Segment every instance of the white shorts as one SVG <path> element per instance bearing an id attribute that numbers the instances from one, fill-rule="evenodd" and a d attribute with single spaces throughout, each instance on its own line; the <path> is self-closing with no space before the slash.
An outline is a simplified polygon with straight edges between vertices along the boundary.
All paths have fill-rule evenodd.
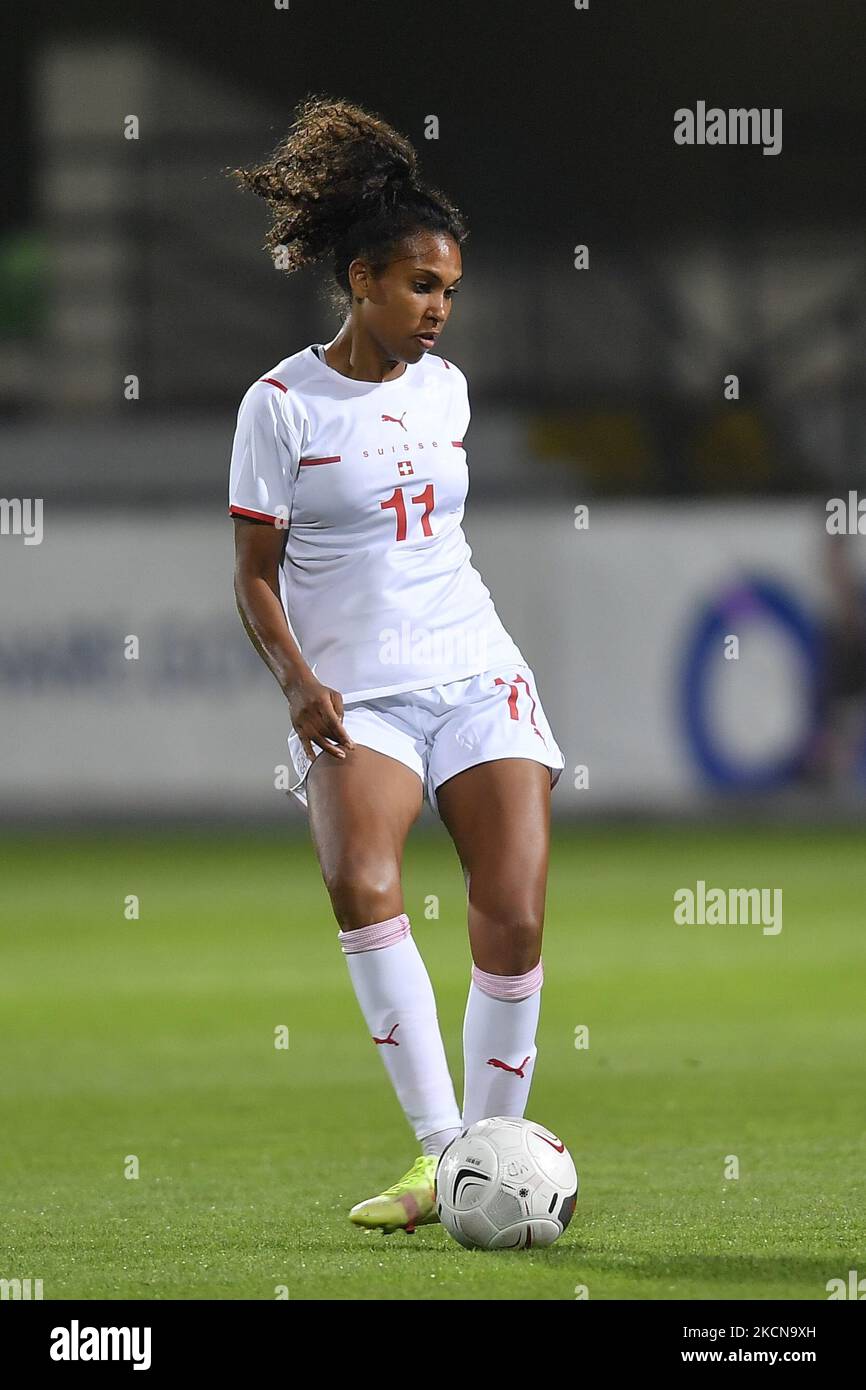
<path id="1" fill-rule="evenodd" d="M 501 758 L 527 758 L 551 768 L 551 789 L 557 784 L 565 759 L 555 740 L 543 710 L 530 666 L 518 665 L 492 669 L 461 680 L 346 705 L 342 722 L 353 741 L 399 760 L 420 777 L 425 797 L 438 816 L 437 786 L 458 773 L 480 763 Z M 293 728 L 287 740 L 298 779 L 289 790 L 306 807 L 305 779 L 312 764 Z M 313 743 L 314 757 L 323 751 Z"/>

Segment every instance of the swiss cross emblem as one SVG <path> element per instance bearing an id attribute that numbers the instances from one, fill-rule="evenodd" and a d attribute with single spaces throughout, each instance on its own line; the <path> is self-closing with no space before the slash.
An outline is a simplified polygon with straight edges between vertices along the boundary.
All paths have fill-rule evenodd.
<path id="1" fill-rule="evenodd" d="M 400 476 L 408 476 L 414 473 L 412 462 L 408 459 L 400 459 L 398 462 L 398 472 Z"/>

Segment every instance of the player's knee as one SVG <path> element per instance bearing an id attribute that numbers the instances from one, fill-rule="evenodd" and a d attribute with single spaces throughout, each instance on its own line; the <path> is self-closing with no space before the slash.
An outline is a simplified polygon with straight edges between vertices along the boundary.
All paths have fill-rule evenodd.
<path id="1" fill-rule="evenodd" d="M 502 907 L 501 911 L 491 914 L 485 913 L 483 921 L 483 941 L 485 958 L 494 962 L 495 973 L 510 975 L 524 974 L 535 967 L 540 957 L 543 925 L 541 915 L 531 910 L 521 911 Z"/>
<path id="2" fill-rule="evenodd" d="M 401 887 L 398 866 L 386 860 L 355 859 L 349 857 L 344 859 L 325 875 L 325 882 L 336 918 L 343 930 L 350 930 L 382 921 L 399 914 L 402 909 Z"/>

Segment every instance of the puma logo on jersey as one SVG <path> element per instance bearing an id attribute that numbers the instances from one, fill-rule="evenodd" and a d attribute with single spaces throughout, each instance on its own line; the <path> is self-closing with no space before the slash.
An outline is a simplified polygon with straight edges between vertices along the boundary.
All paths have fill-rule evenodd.
<path id="1" fill-rule="evenodd" d="M 405 409 L 402 416 L 398 418 L 386 414 L 382 414 L 381 418 L 383 422 L 389 421 L 400 424 L 402 428 L 406 431 L 406 427 L 403 421 L 406 412 Z"/>
<path id="2" fill-rule="evenodd" d="M 512 1073 L 524 1079 L 524 1073 L 523 1069 L 526 1065 L 530 1058 L 528 1054 L 518 1067 L 513 1067 L 506 1063 L 495 1057 L 488 1059 L 488 1064 L 492 1066 L 497 1067 Z"/>
<path id="3" fill-rule="evenodd" d="M 378 1038 L 371 1034 L 374 1042 L 379 1045 L 386 1044 L 391 1044 L 397 1046 L 401 1045 L 391 1036 L 399 1025 L 399 1022 L 393 1025 L 388 1035 L 384 1038 Z"/>

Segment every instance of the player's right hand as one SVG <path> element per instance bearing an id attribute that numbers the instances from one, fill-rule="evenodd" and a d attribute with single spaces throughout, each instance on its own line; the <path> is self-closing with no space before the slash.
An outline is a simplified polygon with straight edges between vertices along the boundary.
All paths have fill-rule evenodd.
<path id="1" fill-rule="evenodd" d="M 347 751 L 355 747 L 342 722 L 344 711 L 341 693 L 327 687 L 310 674 L 299 678 L 286 688 L 285 692 L 289 703 L 292 724 L 308 757 L 313 760 L 312 744 L 316 743 L 322 750 L 340 759 L 344 759 Z"/>

